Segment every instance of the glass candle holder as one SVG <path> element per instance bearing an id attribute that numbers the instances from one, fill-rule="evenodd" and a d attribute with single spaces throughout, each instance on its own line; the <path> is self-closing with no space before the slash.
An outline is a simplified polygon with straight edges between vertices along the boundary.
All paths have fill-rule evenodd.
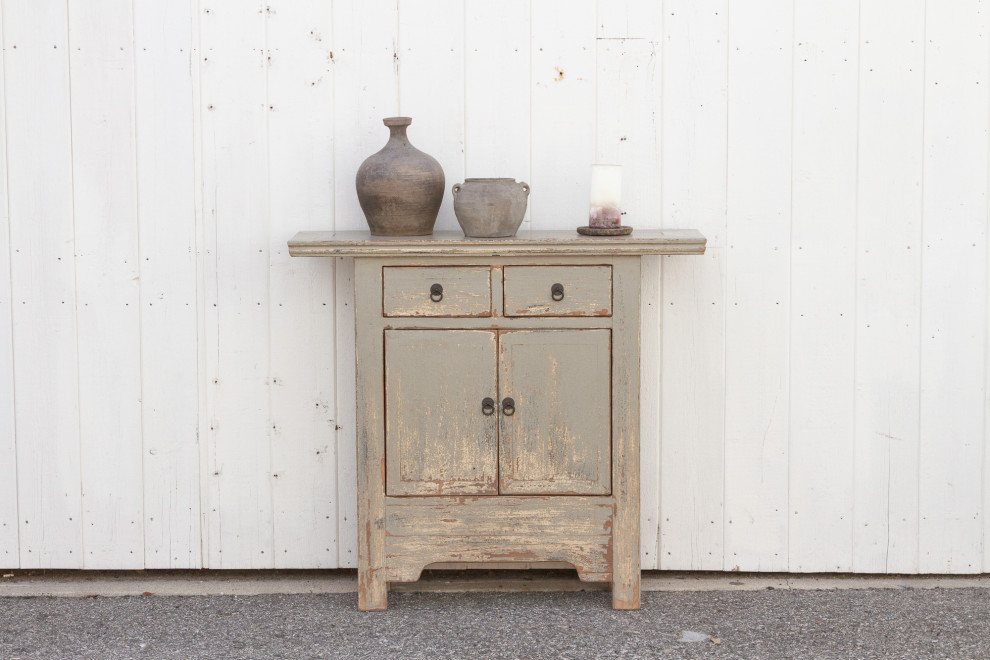
<path id="1" fill-rule="evenodd" d="M 604 164 L 592 164 L 589 221 L 589 227 L 614 228 L 621 226 L 621 179 L 622 169 L 620 165 Z"/>

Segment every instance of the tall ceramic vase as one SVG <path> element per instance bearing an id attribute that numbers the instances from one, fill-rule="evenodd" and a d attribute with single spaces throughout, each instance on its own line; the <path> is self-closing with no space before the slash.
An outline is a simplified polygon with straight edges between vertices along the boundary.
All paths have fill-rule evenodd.
<path id="1" fill-rule="evenodd" d="M 413 120 L 408 117 L 389 117 L 382 121 L 390 130 L 390 137 L 383 149 L 364 160 L 357 173 L 356 180 L 357 195 L 373 236 L 414 236 L 431 234 L 443 199 L 445 184 L 444 172 L 437 160 L 412 146 L 406 135 L 406 130 Z"/>

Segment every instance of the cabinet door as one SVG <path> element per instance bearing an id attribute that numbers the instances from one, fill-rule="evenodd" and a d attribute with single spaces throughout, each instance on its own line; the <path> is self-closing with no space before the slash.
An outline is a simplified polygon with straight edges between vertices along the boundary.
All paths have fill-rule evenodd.
<path id="1" fill-rule="evenodd" d="M 496 334 L 492 331 L 464 330 L 386 330 L 385 335 L 386 470 L 386 491 L 388 495 L 464 495 L 497 494 L 497 467 L 496 412 L 486 415 L 482 405 L 484 398 L 496 398 Z"/>
<path id="2" fill-rule="evenodd" d="M 610 331 L 606 329 L 583 330 L 534 330 L 501 332 L 499 338 L 500 434 L 499 438 L 500 492 L 506 494 L 607 494 L 611 491 L 610 468 L 611 457 L 610 430 Z M 506 399 L 512 399 L 513 410 L 506 410 Z"/>

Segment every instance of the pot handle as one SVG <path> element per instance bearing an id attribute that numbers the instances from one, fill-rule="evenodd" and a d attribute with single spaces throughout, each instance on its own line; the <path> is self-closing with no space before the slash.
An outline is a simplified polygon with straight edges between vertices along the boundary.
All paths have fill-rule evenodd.
<path id="1" fill-rule="evenodd" d="M 531 189 L 528 183 L 524 182 L 519 182 L 524 192 L 528 197 L 528 193 L 529 194 Z"/>
<path id="2" fill-rule="evenodd" d="M 457 195 L 461 188 L 461 184 L 459 183 L 454 185 L 452 188 L 452 193 L 455 197 Z"/>

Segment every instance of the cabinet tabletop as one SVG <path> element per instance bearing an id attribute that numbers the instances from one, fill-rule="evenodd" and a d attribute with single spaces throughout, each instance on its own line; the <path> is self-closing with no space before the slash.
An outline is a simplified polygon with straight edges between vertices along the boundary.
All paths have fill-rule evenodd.
<path id="1" fill-rule="evenodd" d="M 427 236 L 405 237 L 387 237 L 371 236 L 369 231 L 301 231 L 288 241 L 290 256 L 374 257 L 397 256 L 506 256 L 539 254 L 552 255 L 635 255 L 704 254 L 707 240 L 699 231 L 692 229 L 637 229 L 627 236 L 607 237 L 590 237 L 577 234 L 576 230 L 562 231 L 521 231 L 512 238 L 468 238 L 458 231 L 439 231 Z"/>

